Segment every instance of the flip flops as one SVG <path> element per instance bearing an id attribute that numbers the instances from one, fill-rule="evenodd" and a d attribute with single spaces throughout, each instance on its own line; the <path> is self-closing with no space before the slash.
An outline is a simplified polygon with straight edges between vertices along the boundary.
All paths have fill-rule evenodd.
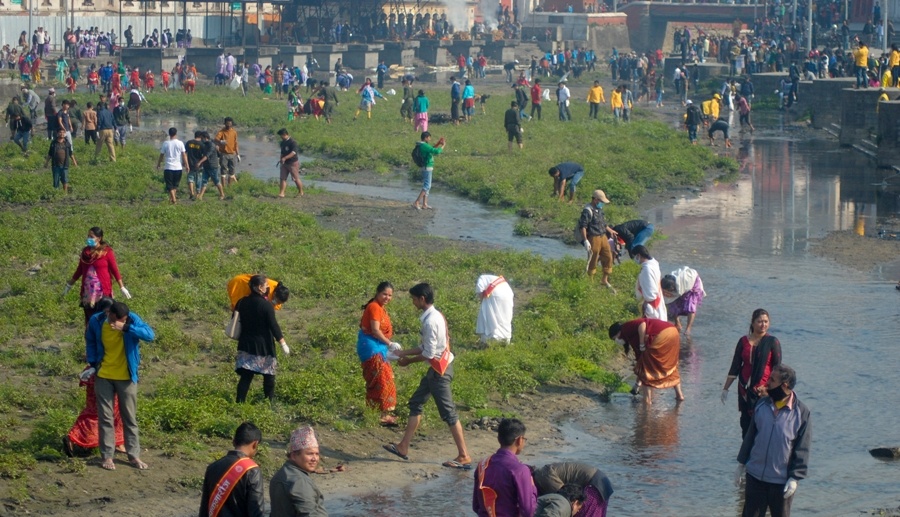
<path id="1" fill-rule="evenodd" d="M 116 469 L 115 463 L 113 459 L 111 458 L 107 458 L 102 461 L 100 465 L 103 469 L 112 471 Z"/>
<path id="2" fill-rule="evenodd" d="M 471 463 L 462 463 L 456 460 L 450 460 L 443 463 L 442 462 L 442 466 L 454 469 L 463 470 L 471 470 L 472 466 Z"/>
<path id="3" fill-rule="evenodd" d="M 408 456 L 400 453 L 395 444 L 391 443 L 386 445 L 383 445 L 383 449 L 390 453 L 395 455 L 400 458 L 404 460 L 409 461 Z"/>

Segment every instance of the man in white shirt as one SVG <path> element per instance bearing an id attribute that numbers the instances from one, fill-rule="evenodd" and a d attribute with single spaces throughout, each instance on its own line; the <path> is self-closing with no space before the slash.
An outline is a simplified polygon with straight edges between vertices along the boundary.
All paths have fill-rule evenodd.
<path id="1" fill-rule="evenodd" d="M 430 367 L 409 401 L 409 419 L 402 440 L 396 444 L 391 443 L 383 446 L 385 450 L 407 461 L 411 441 L 422 419 L 424 404 L 433 396 L 442 420 L 447 423 L 458 450 L 456 458 L 442 463 L 446 467 L 466 470 L 471 469 L 472 460 L 467 450 L 462 427 L 459 421 L 452 397 L 451 384 L 454 373 L 453 364 L 454 356 L 450 350 L 449 335 L 445 316 L 434 308 L 434 291 L 428 283 L 421 283 L 414 286 L 409 290 L 413 304 L 421 313 L 420 346 L 411 349 L 393 351 L 400 357 L 398 364 L 403 367 L 416 362 L 428 361 Z"/>
<path id="2" fill-rule="evenodd" d="M 661 284 L 661 275 L 658 261 L 654 260 L 645 246 L 633 246 L 630 252 L 631 256 L 642 266 L 636 282 L 635 289 L 636 296 L 641 302 L 641 312 L 644 318 L 657 319 L 667 322 L 667 309 L 663 299 Z"/>
<path id="3" fill-rule="evenodd" d="M 561 82 L 558 84 L 557 97 L 559 108 L 559 117 L 560 121 L 566 121 L 571 120 L 571 114 L 569 108 L 569 98 L 571 97 L 570 92 L 565 82 Z"/>
<path id="4" fill-rule="evenodd" d="M 173 205 L 177 203 L 176 194 L 184 169 L 189 169 L 186 151 L 184 143 L 177 139 L 177 129 L 173 127 L 168 130 L 169 139 L 162 144 L 157 164 L 157 170 L 161 169 L 161 165 L 165 162 L 164 176 L 165 188 L 168 192 L 170 201 Z"/>

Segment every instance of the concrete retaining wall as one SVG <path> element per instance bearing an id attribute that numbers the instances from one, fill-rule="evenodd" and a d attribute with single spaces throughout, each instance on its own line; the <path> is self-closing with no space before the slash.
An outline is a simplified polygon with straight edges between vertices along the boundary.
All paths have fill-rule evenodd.
<path id="1" fill-rule="evenodd" d="M 895 167 L 900 165 L 900 101 L 894 100 L 893 101 L 883 102 L 879 103 L 878 124 L 878 147 L 876 157 L 877 163 L 879 167 Z"/>
<path id="2" fill-rule="evenodd" d="M 850 146 L 859 143 L 863 140 L 868 140 L 878 129 L 879 125 L 878 116 L 876 112 L 876 104 L 880 93 L 878 89 L 854 89 L 846 88 L 841 91 L 840 101 L 841 117 L 841 126 L 839 141 L 842 146 Z"/>
<path id="3" fill-rule="evenodd" d="M 856 83 L 854 78 L 827 78 L 803 83 L 804 90 L 802 99 L 804 104 L 810 107 L 812 127 L 816 129 L 830 128 L 841 123 L 841 110 L 837 108 L 840 106 L 842 91 Z"/>

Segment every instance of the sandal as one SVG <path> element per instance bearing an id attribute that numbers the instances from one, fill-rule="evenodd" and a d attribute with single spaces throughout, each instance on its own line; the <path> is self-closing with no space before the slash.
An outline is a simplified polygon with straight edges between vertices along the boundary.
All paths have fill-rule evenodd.
<path id="1" fill-rule="evenodd" d="M 383 449 L 390 453 L 395 455 L 404 460 L 409 461 L 408 456 L 400 453 L 395 444 L 391 443 L 386 445 L 383 445 Z"/>
<path id="2" fill-rule="evenodd" d="M 108 459 L 104 459 L 100 465 L 103 469 L 111 471 L 117 470 L 116 469 L 115 463 L 113 458 L 106 458 Z"/>
<path id="3" fill-rule="evenodd" d="M 471 470 L 472 466 L 471 463 L 462 463 L 456 460 L 450 460 L 443 463 L 442 462 L 442 466 L 454 469 L 463 470 Z"/>

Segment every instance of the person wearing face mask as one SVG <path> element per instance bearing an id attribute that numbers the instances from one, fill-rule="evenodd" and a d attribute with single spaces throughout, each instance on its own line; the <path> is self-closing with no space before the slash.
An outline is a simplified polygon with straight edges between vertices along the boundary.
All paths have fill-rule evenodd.
<path id="1" fill-rule="evenodd" d="M 587 274 L 593 279 L 596 273 L 598 260 L 601 264 L 603 272 L 602 279 L 603 285 L 612 289 L 609 279 L 612 271 L 613 259 L 607 235 L 616 236 L 617 234 L 606 222 L 602 207 L 610 202 L 604 192 L 598 189 L 593 192 L 591 202 L 584 206 L 577 226 L 576 233 L 588 254 Z"/>
<path id="2" fill-rule="evenodd" d="M 663 300 L 663 293 L 661 285 L 661 274 L 658 263 L 644 246 L 634 246 L 629 252 L 631 256 L 641 267 L 635 286 L 635 294 L 637 299 L 641 301 L 641 314 L 645 317 L 666 321 L 668 317 L 666 305 Z"/>
<path id="3" fill-rule="evenodd" d="M 534 515 L 537 504 L 537 492 L 530 468 L 517 458 L 524 450 L 526 444 L 525 425 L 517 419 L 502 419 L 498 428 L 498 440 L 500 447 L 497 452 L 480 462 L 475 472 L 474 488 L 472 509 L 480 517 Z"/>
<path id="4" fill-rule="evenodd" d="M 247 274 L 241 274 L 234 277 L 229 280 L 226 287 L 232 312 L 234 310 L 238 302 L 243 298 L 251 294 L 249 283 L 253 275 Z M 290 296 L 290 292 L 287 286 L 276 280 L 271 279 L 267 279 L 268 289 L 267 299 L 273 304 L 275 310 L 281 310 L 283 306 L 288 300 Z"/>
<path id="5" fill-rule="evenodd" d="M 111 278 L 115 278 L 125 299 L 131 299 L 131 295 L 124 285 L 112 247 L 103 238 L 103 230 L 98 227 L 92 227 L 88 233 L 86 244 L 81 253 L 79 263 L 74 274 L 64 287 L 63 297 L 69 292 L 77 281 L 81 278 L 80 303 L 84 313 L 85 327 L 93 314 L 97 313 L 97 303 L 104 296 L 113 297 Z"/>
<path id="6" fill-rule="evenodd" d="M 734 481 L 737 487 L 745 477 L 745 500 L 742 515 L 747 517 L 765 516 L 767 509 L 772 517 L 789 517 L 792 503 L 799 481 L 807 476 L 811 436 L 810 411 L 799 399 L 794 390 L 797 380 L 795 370 L 784 364 L 779 364 L 772 371 L 766 384 L 767 394 L 758 401 L 748 429 L 737 457 L 739 464 L 735 472 Z"/>
<path id="7" fill-rule="evenodd" d="M 265 275 L 254 275 L 248 280 L 250 294 L 238 301 L 233 311 L 239 314 L 241 327 L 235 369 L 240 377 L 237 387 L 236 403 L 244 403 L 254 376 L 258 374 L 263 376 L 264 395 L 270 402 L 274 400 L 275 378 L 277 363 L 274 341 L 278 341 L 282 350 L 287 356 L 290 352 L 275 316 L 275 309 L 269 299 L 269 284 Z"/>
<path id="8" fill-rule="evenodd" d="M 738 379 L 738 408 L 740 412 L 740 423 L 742 431 L 742 437 L 746 435 L 750 425 L 754 409 L 759 398 L 766 395 L 766 386 L 772 371 L 781 363 L 782 350 L 779 340 L 768 333 L 770 321 L 768 312 L 761 308 L 753 311 L 749 333 L 738 341 L 729 371 L 720 396 L 722 403 L 726 401 L 729 388 L 734 381 Z"/>
<path id="9" fill-rule="evenodd" d="M 679 333 L 673 324 L 663 320 L 647 318 L 640 318 L 623 323 L 615 323 L 609 327 L 609 337 L 623 348 L 623 352 L 628 355 L 629 349 L 633 350 L 635 357 L 634 373 L 639 381 L 631 393 L 636 394 L 638 387 L 642 390 L 645 402 L 652 405 L 651 388 L 663 389 L 674 388 L 677 402 L 685 400 L 681 389 L 678 365 L 680 349 L 680 338 Z"/>

